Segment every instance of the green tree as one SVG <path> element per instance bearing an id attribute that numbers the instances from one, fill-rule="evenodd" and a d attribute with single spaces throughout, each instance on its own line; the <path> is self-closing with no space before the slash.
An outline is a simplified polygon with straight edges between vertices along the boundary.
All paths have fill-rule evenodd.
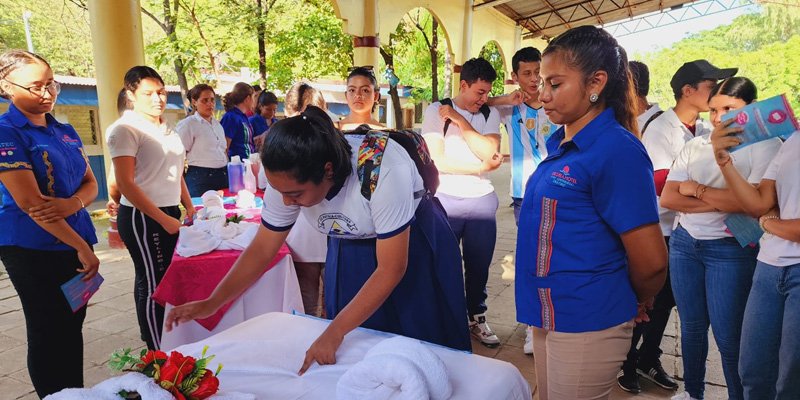
<path id="1" fill-rule="evenodd" d="M 486 59 L 490 63 L 497 73 L 497 77 L 493 83 L 492 81 L 492 88 L 491 95 L 493 96 L 502 95 L 505 90 L 504 84 L 505 80 L 505 75 L 504 60 L 496 42 L 494 41 L 490 41 L 482 48 L 479 57 Z"/>
<path id="2" fill-rule="evenodd" d="M 767 3 L 756 13 L 739 16 L 727 25 L 692 35 L 668 48 L 645 54 L 637 54 L 633 58 L 642 60 L 649 66 L 651 73 L 651 99 L 667 106 L 674 104 L 674 97 L 669 82 L 673 74 L 682 63 L 698 59 L 706 59 L 718 67 L 739 67 L 738 75 L 750 78 L 759 89 L 759 98 L 764 99 L 784 92 L 794 108 L 800 111 L 800 7 L 787 4 L 777 4 Z"/>

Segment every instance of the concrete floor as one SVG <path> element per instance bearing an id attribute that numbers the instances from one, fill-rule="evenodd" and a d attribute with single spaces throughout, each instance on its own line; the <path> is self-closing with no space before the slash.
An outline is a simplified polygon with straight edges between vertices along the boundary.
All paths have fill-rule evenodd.
<path id="1" fill-rule="evenodd" d="M 105 241 L 106 221 L 101 220 L 95 224 L 101 241 L 96 248 L 105 282 L 90 302 L 84 329 L 84 379 L 87 386 L 93 385 L 111 376 L 111 371 L 105 366 L 109 356 L 115 349 L 128 347 L 138 349 L 144 346 L 139 337 L 133 301 L 133 266 L 126 250 L 109 249 Z M 516 238 L 516 229 L 508 195 L 509 167 L 507 162 L 491 176 L 502 204 L 497 212 L 498 228 L 496 248 L 488 285 L 488 322 L 503 343 L 498 348 L 490 349 L 473 340 L 473 350 L 477 354 L 506 361 L 515 365 L 530 383 L 536 399 L 535 369 L 533 358 L 522 353 L 526 328 L 515 321 L 515 310 L 513 281 L 502 278 L 504 260 L 513 262 Z M 25 324 L 19 300 L 4 269 L 0 263 L 0 400 L 13 399 L 36 399 L 26 368 L 26 339 Z M 680 380 L 682 376 L 680 357 L 679 322 L 674 312 L 661 347 L 664 352 L 662 361 L 666 370 Z M 706 399 L 722 399 L 727 397 L 719 356 L 714 340 L 710 338 L 711 349 L 707 369 Z M 634 396 L 615 387 L 611 399 L 668 399 L 675 394 L 642 380 L 644 392 Z M 104 208 L 103 204 L 94 204 L 91 209 Z"/>

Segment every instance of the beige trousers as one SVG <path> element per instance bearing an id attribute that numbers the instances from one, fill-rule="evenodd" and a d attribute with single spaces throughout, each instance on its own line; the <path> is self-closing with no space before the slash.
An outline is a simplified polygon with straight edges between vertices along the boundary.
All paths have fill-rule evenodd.
<path id="1" fill-rule="evenodd" d="M 615 383 L 617 374 L 629 350 L 634 324 L 632 320 L 617 326 L 601 331 L 574 333 L 555 332 L 533 327 L 534 358 L 536 370 L 539 398 L 541 400 L 607 399 Z"/>

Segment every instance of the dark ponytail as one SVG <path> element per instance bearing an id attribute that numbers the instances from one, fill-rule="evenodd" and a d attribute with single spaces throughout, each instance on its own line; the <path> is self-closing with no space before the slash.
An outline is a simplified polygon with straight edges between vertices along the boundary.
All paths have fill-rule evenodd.
<path id="1" fill-rule="evenodd" d="M 608 80 L 597 102 L 613 109 L 617 121 L 626 129 L 640 138 L 639 128 L 636 119 L 636 99 L 632 77 L 630 71 L 626 52 L 606 30 L 592 26 L 582 26 L 568 30 L 550 42 L 542 55 L 560 53 L 567 64 L 581 72 L 587 81 L 596 72 L 601 70 L 607 72 Z"/>
<path id="2" fill-rule="evenodd" d="M 342 133 L 335 126 L 324 110 L 309 104 L 304 111 L 298 115 L 281 120 L 272 125 L 261 152 L 261 159 L 265 170 L 272 172 L 287 172 L 300 183 L 311 182 L 319 185 L 325 177 L 325 164 L 329 162 L 333 165 L 333 180 L 338 184 L 342 184 L 352 172 L 352 151 L 349 144 Z"/>

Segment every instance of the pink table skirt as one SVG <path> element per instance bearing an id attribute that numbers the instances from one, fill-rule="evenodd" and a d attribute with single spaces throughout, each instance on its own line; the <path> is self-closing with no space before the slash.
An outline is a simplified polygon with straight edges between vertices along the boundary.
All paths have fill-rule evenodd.
<path id="1" fill-rule="evenodd" d="M 175 307 L 192 301 L 202 300 L 208 297 L 231 268 L 242 252 L 237 250 L 221 250 L 197 256 L 185 258 L 175 254 L 165 275 L 153 295 L 153 299 L 161 305 L 166 307 L 167 302 Z M 222 306 L 214 315 L 196 322 L 210 331 L 214 329 L 234 302 L 232 301 Z M 290 253 L 288 247 L 284 244 L 264 272 L 264 274 Z"/>

